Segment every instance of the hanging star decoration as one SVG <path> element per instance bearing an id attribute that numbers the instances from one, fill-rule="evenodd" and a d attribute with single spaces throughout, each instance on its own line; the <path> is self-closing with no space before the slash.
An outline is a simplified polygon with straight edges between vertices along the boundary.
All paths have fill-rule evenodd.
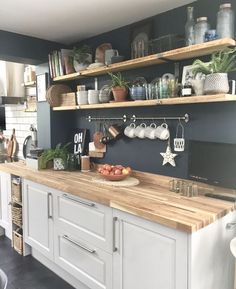
<path id="1" fill-rule="evenodd" d="M 174 167 L 176 166 L 175 160 L 174 159 L 177 155 L 178 154 L 173 154 L 171 150 L 170 143 L 169 141 L 167 147 L 167 148 L 165 153 L 161 152 L 163 153 L 160 153 L 163 158 L 163 162 L 162 164 L 163 166 L 167 164 L 168 163 Z"/>

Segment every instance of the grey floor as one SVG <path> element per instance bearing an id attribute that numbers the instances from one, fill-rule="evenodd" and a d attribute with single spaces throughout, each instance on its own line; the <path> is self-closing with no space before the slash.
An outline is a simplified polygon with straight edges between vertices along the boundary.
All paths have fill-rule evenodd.
<path id="1" fill-rule="evenodd" d="M 9 279 L 9 283 L 7 289 L 74 289 L 69 284 L 64 281 L 36 260 L 30 256 L 24 257 L 21 256 L 12 249 L 9 239 L 5 237 L 0 237 L 0 268 L 5 271 Z"/>

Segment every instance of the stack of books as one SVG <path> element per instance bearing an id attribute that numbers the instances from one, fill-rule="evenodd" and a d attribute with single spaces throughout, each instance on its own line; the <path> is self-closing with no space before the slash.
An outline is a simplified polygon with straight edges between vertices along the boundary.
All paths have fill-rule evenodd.
<path id="1" fill-rule="evenodd" d="M 51 79 L 56 77 L 61 76 L 75 72 L 73 65 L 73 50 L 67 49 L 61 49 L 52 52 L 48 55 L 49 63 L 49 67 Z"/>

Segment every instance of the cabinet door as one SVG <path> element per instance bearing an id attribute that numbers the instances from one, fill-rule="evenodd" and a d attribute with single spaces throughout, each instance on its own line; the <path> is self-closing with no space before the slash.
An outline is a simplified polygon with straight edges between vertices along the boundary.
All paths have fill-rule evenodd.
<path id="1" fill-rule="evenodd" d="M 24 213 L 23 217 L 24 227 L 24 232 L 25 242 L 31 246 L 36 249 L 47 257 L 53 260 L 53 220 L 52 195 L 47 187 L 26 180 L 24 181 L 23 202 L 23 207 Z"/>
<path id="2" fill-rule="evenodd" d="M 114 211 L 114 218 L 118 218 L 115 224 L 115 229 L 114 244 L 117 249 L 113 255 L 113 279 L 114 277 L 113 289 L 162 289 L 187 289 L 187 234 L 160 225 L 119 211 Z"/>
<path id="3" fill-rule="evenodd" d="M 12 239 L 11 233 L 12 229 L 11 216 L 11 208 L 10 204 L 11 200 L 11 176 L 10 174 L 1 172 L 0 175 L 0 226 L 4 228 L 5 230 L 5 234 L 8 238 Z"/>

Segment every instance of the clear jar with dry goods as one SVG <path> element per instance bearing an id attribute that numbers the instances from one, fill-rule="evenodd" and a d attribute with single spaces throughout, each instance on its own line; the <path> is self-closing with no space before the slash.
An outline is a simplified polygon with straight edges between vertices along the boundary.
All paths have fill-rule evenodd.
<path id="1" fill-rule="evenodd" d="M 195 26 L 194 32 L 195 38 L 195 44 L 200 44 L 205 42 L 205 36 L 206 32 L 210 29 L 210 25 L 209 25 L 207 17 L 199 17 L 201 18 L 197 18 L 197 22 Z"/>
<path id="2" fill-rule="evenodd" d="M 220 4 L 220 9 L 217 15 L 217 34 L 219 38 L 234 38 L 234 12 L 230 3 L 226 3 L 221 5 Z"/>

